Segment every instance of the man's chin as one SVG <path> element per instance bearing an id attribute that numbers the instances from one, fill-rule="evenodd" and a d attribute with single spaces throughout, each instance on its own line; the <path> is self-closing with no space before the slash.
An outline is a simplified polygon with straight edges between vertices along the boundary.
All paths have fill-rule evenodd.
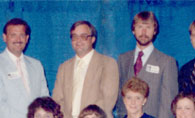
<path id="1" fill-rule="evenodd" d="M 148 46 L 150 43 L 151 42 L 138 42 L 140 46 Z"/>

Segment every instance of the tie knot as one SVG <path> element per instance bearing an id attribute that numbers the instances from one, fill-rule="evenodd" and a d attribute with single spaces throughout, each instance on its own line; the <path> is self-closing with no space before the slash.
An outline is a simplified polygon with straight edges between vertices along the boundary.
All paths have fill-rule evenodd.
<path id="1" fill-rule="evenodd" d="M 138 57 L 142 57 L 144 55 L 143 51 L 140 51 L 138 55 Z"/>
<path id="2" fill-rule="evenodd" d="M 84 61 L 83 60 L 79 60 L 77 63 L 77 67 L 82 68 L 84 64 Z"/>
<path id="3" fill-rule="evenodd" d="M 18 57 L 16 60 L 17 63 L 20 63 L 21 61 L 20 57 L 19 59 Z"/>

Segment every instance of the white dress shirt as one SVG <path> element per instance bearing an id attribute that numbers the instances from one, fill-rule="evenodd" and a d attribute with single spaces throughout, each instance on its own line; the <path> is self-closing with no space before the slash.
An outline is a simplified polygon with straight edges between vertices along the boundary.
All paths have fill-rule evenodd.
<path id="1" fill-rule="evenodd" d="M 73 84 L 73 93 L 72 110 L 72 114 L 73 118 L 78 118 L 78 116 L 80 112 L 81 101 L 83 86 L 85 78 L 89 64 L 92 57 L 94 53 L 94 52 L 93 48 L 89 53 L 82 58 L 81 58 L 76 55 L 76 59 L 74 67 Z"/>
<path id="2" fill-rule="evenodd" d="M 142 68 L 146 62 L 151 54 L 154 48 L 154 45 L 152 44 L 150 45 L 143 50 L 140 49 L 136 46 L 134 58 L 134 63 L 135 65 L 138 55 L 138 53 L 141 51 L 143 51 L 144 55 L 141 57 L 142 61 Z"/>

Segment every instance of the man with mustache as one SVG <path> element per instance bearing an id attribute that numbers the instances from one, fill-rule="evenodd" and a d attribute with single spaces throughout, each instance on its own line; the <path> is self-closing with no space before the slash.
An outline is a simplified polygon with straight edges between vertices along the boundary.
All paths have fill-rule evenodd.
<path id="1" fill-rule="evenodd" d="M 43 68 L 40 62 L 40 61 L 30 57 L 23 54 L 23 50 L 24 50 L 28 42 L 31 30 L 27 23 L 23 20 L 19 18 L 14 18 L 7 22 L 4 27 L 3 32 L 3 39 L 7 46 L 5 50 L 0 54 L 0 109 L 0 118 L 26 118 L 27 110 L 28 106 L 35 98 L 43 96 L 48 96 L 49 94 L 44 73 Z"/>
<path id="2" fill-rule="evenodd" d="M 94 44 L 97 39 L 97 30 L 89 21 L 85 21 L 81 20 L 83 21 L 78 21 L 73 24 L 70 29 L 70 33 L 71 43 L 76 55 L 70 59 L 61 64 L 58 69 L 57 78 L 55 82 L 55 86 L 53 90 L 53 98 L 57 103 L 61 105 L 61 110 L 64 114 L 64 118 L 78 118 L 81 110 L 91 104 L 95 104 L 104 110 L 108 118 L 113 118 L 112 111 L 115 105 L 117 99 L 118 93 L 119 76 L 117 63 L 113 58 L 103 55 L 97 52 L 94 48 Z"/>
<path id="3" fill-rule="evenodd" d="M 134 50 L 120 55 L 118 59 L 119 70 L 120 80 L 120 91 L 126 80 L 133 77 L 131 76 L 136 76 L 142 79 L 147 82 L 150 88 L 150 94 L 146 103 L 143 108 L 143 111 L 154 116 L 158 118 L 172 118 L 172 113 L 170 112 L 170 108 L 171 102 L 174 97 L 178 91 L 177 72 L 177 68 L 175 59 L 161 52 L 154 47 L 153 42 L 158 32 L 158 24 L 157 20 L 155 16 L 152 12 L 144 11 L 139 13 L 134 17 L 131 28 L 136 40 L 136 47 Z M 124 116 L 126 112 L 122 99 L 120 92 L 117 104 L 117 113 L 120 118 Z"/>

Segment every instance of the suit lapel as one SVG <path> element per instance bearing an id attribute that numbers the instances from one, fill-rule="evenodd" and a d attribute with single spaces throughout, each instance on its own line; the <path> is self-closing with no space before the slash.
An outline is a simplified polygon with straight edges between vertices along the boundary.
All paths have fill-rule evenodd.
<path id="1" fill-rule="evenodd" d="M 32 98 L 34 92 L 35 93 L 36 93 L 33 88 L 33 87 L 37 85 L 35 85 L 36 81 L 35 83 L 36 79 L 35 81 L 32 77 L 36 77 L 37 76 L 34 71 L 36 69 L 33 69 L 33 67 L 30 61 L 24 56 L 24 61 L 26 68 L 28 79 L 28 85 L 30 89 L 30 94 Z M 25 92 L 27 94 L 28 94 L 26 90 Z"/>
<path id="2" fill-rule="evenodd" d="M 132 77 L 133 76 L 135 76 L 134 71 L 134 59 L 135 51 L 136 50 L 132 51 L 127 59 L 128 59 L 127 63 L 128 62 L 126 65 L 127 70 L 129 70 L 128 75 L 128 79 Z"/>
<path id="3" fill-rule="evenodd" d="M 65 84 L 66 83 L 64 87 L 64 90 L 66 90 L 66 93 L 69 93 L 67 97 L 69 102 L 69 106 L 68 104 L 69 107 L 66 108 L 70 108 L 71 111 L 72 109 L 72 103 L 73 97 L 72 99 L 73 89 L 73 81 L 74 69 L 75 59 L 76 61 L 75 57 L 71 60 L 70 61 L 70 62 L 67 68 L 68 70 L 65 76 L 67 77 L 65 78 L 69 78 L 65 80 Z"/>
<path id="4" fill-rule="evenodd" d="M 158 56 L 157 51 L 154 47 L 154 49 L 148 59 L 143 67 L 140 72 L 138 76 L 140 77 L 144 77 L 146 73 L 146 69 L 148 64 L 153 65 L 157 65 L 158 63 Z"/>
<path id="5" fill-rule="evenodd" d="M 90 84 L 88 84 L 93 82 L 93 79 L 96 74 L 96 72 L 100 66 L 99 60 L 99 56 L 97 52 L 94 50 L 94 53 L 88 66 L 87 72 L 85 78 L 83 88 L 81 100 L 82 101 L 81 104 L 81 108 L 83 108 L 83 106 L 86 102 L 88 93 L 89 88 L 90 90 Z"/>

